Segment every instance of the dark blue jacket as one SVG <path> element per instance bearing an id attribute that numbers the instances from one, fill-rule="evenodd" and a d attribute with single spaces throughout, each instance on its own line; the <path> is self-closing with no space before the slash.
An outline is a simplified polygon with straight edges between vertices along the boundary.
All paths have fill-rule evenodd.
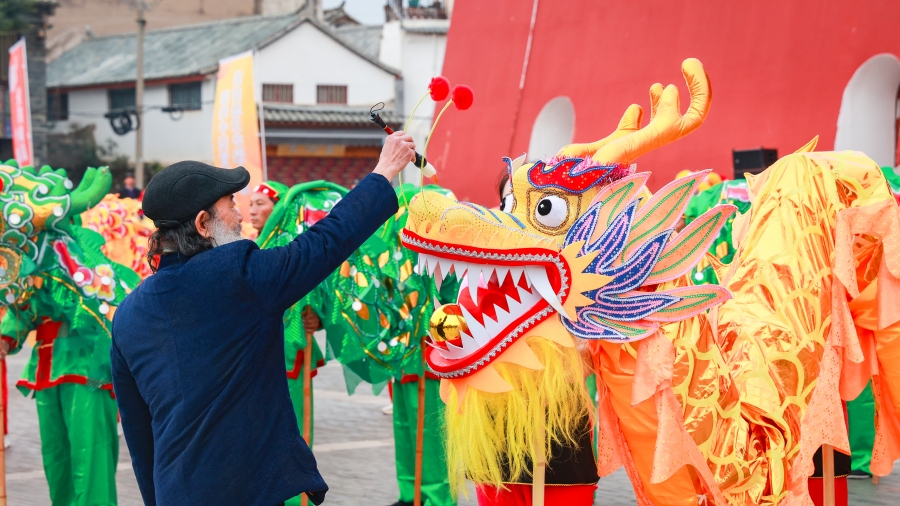
<path id="1" fill-rule="evenodd" d="M 301 436 L 289 395 L 285 372 L 283 314 L 349 257 L 398 207 L 395 191 L 382 175 L 368 175 L 332 209 L 331 213 L 287 246 L 261 251 L 253 241 L 244 240 L 211 249 L 188 259 L 166 254 L 157 273 L 147 278 L 119 307 L 113 321 L 112 363 L 114 387 L 136 478 L 146 505 L 272 506 L 307 491 L 316 505 L 322 501 L 327 486 L 317 469 L 315 458 Z"/>

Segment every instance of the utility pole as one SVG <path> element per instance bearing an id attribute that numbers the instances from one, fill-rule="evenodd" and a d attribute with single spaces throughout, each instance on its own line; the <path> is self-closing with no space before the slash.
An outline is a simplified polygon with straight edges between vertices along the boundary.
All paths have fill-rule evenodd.
<path id="1" fill-rule="evenodd" d="M 135 93 L 135 101 L 137 121 L 137 127 L 135 130 L 135 171 L 136 187 L 141 189 L 145 188 L 144 179 L 143 142 L 143 125 L 142 116 L 144 92 L 144 57 L 143 50 L 146 21 L 144 15 L 144 0 L 137 0 L 137 20 L 138 25 L 137 46 L 137 71 Z"/>

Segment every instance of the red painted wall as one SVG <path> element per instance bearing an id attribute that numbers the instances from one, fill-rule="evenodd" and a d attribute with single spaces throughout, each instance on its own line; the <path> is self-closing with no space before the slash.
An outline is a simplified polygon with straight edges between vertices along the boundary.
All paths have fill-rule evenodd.
<path id="1" fill-rule="evenodd" d="M 793 151 L 820 134 L 819 150 L 832 149 L 843 90 L 856 69 L 869 58 L 880 53 L 900 54 L 900 2 L 885 0 L 858 2 L 831 0 L 761 0 L 741 2 L 670 0 L 666 2 L 593 0 L 540 0 L 525 84 L 520 96 L 519 88 L 534 0 L 456 0 L 443 72 L 453 84 L 466 83 L 475 90 L 475 103 L 469 111 L 447 111 L 429 146 L 428 158 L 439 168 L 441 181 L 463 199 L 495 206 L 497 199 L 495 181 L 504 168 L 501 156 L 517 156 L 527 149 L 533 124 L 544 103 L 559 95 L 569 96 L 576 110 L 575 142 L 589 142 L 603 137 L 613 130 L 628 104 L 639 103 L 645 110 L 645 124 L 649 119 L 649 86 L 656 82 L 679 85 L 684 109 L 688 94 L 679 67 L 684 58 L 695 57 L 703 62 L 712 84 L 713 100 L 706 124 L 684 139 L 639 158 L 638 170 L 654 172 L 649 186 L 655 190 L 683 169 L 713 168 L 724 173 L 732 172 L 731 148 L 777 147 L 780 156 Z"/>

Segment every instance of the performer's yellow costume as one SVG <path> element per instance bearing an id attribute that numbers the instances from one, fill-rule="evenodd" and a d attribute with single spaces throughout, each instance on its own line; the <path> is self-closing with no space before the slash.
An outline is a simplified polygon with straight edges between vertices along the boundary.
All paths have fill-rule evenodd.
<path id="1" fill-rule="evenodd" d="M 449 454 L 456 479 L 464 475 L 479 483 L 502 486 L 504 465 L 513 474 L 530 472 L 538 426 L 546 426 L 545 452 L 553 442 L 571 442 L 576 426 L 592 409 L 577 387 L 585 370 L 581 356 L 589 355 L 600 391 L 598 465 L 601 477 L 624 465 L 634 485 L 639 504 L 808 504 L 806 482 L 813 469 L 812 456 L 822 443 L 850 453 L 840 400 L 854 398 L 872 377 L 880 414 L 872 472 L 885 476 L 900 452 L 900 212 L 879 167 L 859 152 L 813 152 L 815 140 L 749 181 L 753 208 L 734 222 L 736 253 L 731 265 L 718 267 L 723 286 L 693 285 L 687 276 L 735 208 L 718 205 L 676 233 L 673 229 L 705 172 L 677 179 L 652 195 L 643 187 L 649 174 L 635 173 L 633 163 L 638 156 L 683 137 L 701 125 L 712 101 L 708 79 L 700 62 L 690 58 L 682 67 L 692 97 L 688 111 L 681 115 L 677 87 L 652 86 L 651 122 L 641 129 L 641 107 L 631 105 L 613 135 L 595 143 L 566 146 L 553 159 L 529 163 L 509 161 L 515 204 L 508 214 L 424 191 L 412 203 L 403 242 L 438 279 L 453 273 L 464 279 L 460 303 L 439 309 L 443 327 L 427 353 L 429 366 L 442 378 L 442 395 L 448 403 Z M 448 333 L 446 321 L 456 314 L 456 330 Z"/>

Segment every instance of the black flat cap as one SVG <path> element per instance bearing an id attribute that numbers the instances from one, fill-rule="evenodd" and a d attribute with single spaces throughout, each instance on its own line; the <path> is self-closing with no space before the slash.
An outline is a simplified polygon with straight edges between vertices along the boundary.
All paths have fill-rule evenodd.
<path id="1" fill-rule="evenodd" d="M 222 169 L 198 161 L 181 161 L 167 167 L 154 176 L 145 191 L 142 207 L 145 215 L 151 219 L 158 228 L 167 228 L 176 227 L 181 223 L 193 219 L 201 211 L 209 208 L 222 197 L 236 193 L 248 185 L 250 178 L 248 171 L 242 167 L 231 169 Z"/>

